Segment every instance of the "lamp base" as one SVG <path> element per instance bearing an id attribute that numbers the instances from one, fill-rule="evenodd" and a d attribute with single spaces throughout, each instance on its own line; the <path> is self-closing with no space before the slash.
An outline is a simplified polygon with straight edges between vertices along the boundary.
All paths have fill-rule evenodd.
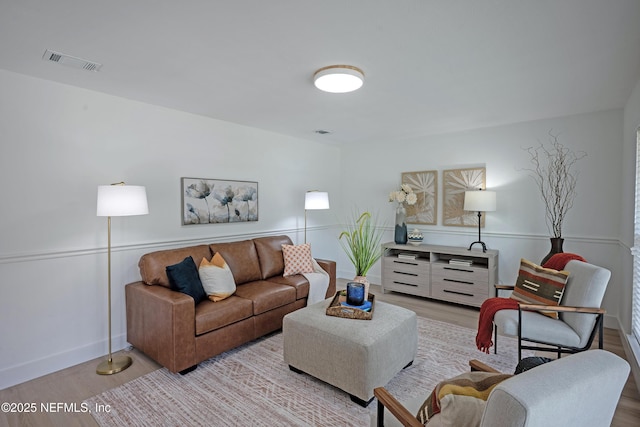
<path id="1" fill-rule="evenodd" d="M 481 241 L 475 241 L 469 246 L 468 250 L 471 250 L 474 244 L 480 244 L 482 246 L 483 250 L 483 252 L 486 252 L 487 248 L 485 243 Z"/>
<path id="2" fill-rule="evenodd" d="M 111 360 L 107 359 L 99 364 L 96 370 L 96 373 L 102 375 L 111 375 L 122 371 L 128 368 L 132 363 L 131 357 L 127 356 L 112 356 Z"/>

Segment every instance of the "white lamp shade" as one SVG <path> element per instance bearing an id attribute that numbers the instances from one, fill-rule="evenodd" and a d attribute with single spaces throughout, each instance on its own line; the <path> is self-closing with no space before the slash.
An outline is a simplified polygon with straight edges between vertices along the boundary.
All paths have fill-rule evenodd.
<path id="1" fill-rule="evenodd" d="M 496 210 L 496 193 L 493 191 L 466 191 L 465 194 L 464 205 L 463 209 L 468 211 L 487 212 Z"/>
<path id="2" fill-rule="evenodd" d="M 329 201 L 328 193 L 319 191 L 308 191 L 305 195 L 305 210 L 322 210 L 330 208 Z"/>
<path id="3" fill-rule="evenodd" d="M 104 185 L 98 187 L 97 204 L 97 216 L 121 216 L 144 215 L 149 213 L 146 194 L 146 190 L 144 186 L 117 185 Z"/>
<path id="4" fill-rule="evenodd" d="M 314 83 L 317 88 L 323 91 L 333 93 L 345 93 L 354 91 L 358 89 L 363 85 L 364 79 L 364 73 L 359 68 L 347 65 L 336 65 L 322 68 L 314 73 Z"/>

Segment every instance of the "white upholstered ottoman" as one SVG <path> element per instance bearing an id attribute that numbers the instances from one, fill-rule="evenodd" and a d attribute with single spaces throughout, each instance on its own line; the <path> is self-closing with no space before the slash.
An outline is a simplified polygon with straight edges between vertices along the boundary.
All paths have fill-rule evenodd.
<path id="1" fill-rule="evenodd" d="M 360 320 L 336 317 L 326 315 L 326 310 L 332 299 L 328 299 L 288 314 L 283 318 L 284 360 L 294 372 L 308 374 L 326 382 L 348 393 L 353 401 L 363 406 L 367 406 L 373 398 L 373 389 L 387 384 L 397 373 L 412 363 L 417 351 L 417 321 L 415 312 L 397 306 L 376 301 L 372 320 Z"/>

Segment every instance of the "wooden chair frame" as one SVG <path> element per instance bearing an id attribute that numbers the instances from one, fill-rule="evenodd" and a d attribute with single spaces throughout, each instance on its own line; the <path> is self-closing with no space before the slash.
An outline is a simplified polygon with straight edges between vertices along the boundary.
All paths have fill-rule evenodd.
<path id="1" fill-rule="evenodd" d="M 385 407 L 404 427 L 422 427 L 422 424 L 418 420 L 415 415 L 410 413 L 402 404 L 383 387 L 374 388 L 374 397 L 376 397 L 378 401 L 377 406 L 377 427 L 384 427 L 384 411 Z M 497 370 L 475 359 L 470 361 L 469 362 L 470 370 L 475 371 L 499 373 Z"/>

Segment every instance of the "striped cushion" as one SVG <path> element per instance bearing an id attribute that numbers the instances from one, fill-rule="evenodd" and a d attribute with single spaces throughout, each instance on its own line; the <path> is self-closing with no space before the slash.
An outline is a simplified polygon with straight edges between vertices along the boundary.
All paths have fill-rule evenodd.
<path id="1" fill-rule="evenodd" d="M 439 383 L 419 409 L 416 417 L 420 423 L 429 426 L 433 425 L 444 426 L 479 426 L 481 421 L 485 406 L 490 393 L 499 383 L 512 377 L 512 375 L 486 372 L 468 372 Z M 439 422 L 435 422 L 434 416 L 440 414 Z"/>
<path id="2" fill-rule="evenodd" d="M 520 268 L 518 278 L 513 292 L 511 298 L 524 303 L 548 305 L 555 306 L 559 305 L 568 279 L 569 271 L 559 271 L 542 267 L 524 259 L 521 259 Z M 541 313 L 553 318 L 557 319 L 559 315 L 555 312 L 545 311 L 541 311 Z"/>

